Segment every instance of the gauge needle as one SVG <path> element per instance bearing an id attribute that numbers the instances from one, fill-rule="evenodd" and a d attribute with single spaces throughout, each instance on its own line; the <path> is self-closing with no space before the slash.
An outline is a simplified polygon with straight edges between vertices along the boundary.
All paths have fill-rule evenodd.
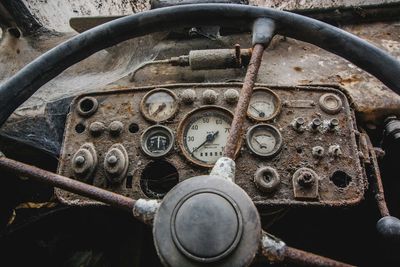
<path id="1" fill-rule="evenodd" d="M 191 152 L 191 154 L 192 156 L 195 151 L 196 153 L 196 151 L 207 143 L 209 142 L 213 142 L 218 134 L 220 132 L 218 131 L 214 132 L 216 133 L 211 133 L 206 136 L 206 140 Z"/>
<path id="2" fill-rule="evenodd" d="M 265 115 L 265 113 L 261 111 L 260 111 L 257 109 L 252 105 L 249 106 L 252 108 L 257 112 L 258 112 L 258 113 L 260 117 L 264 117 Z"/>
<path id="3" fill-rule="evenodd" d="M 166 107 L 166 103 L 162 103 L 162 104 L 158 106 L 157 110 L 151 115 L 154 116 L 158 114 L 160 112 Z"/>
<path id="4" fill-rule="evenodd" d="M 257 138 L 255 138 L 255 141 L 259 144 L 260 148 L 266 148 L 268 147 L 264 145 L 257 140 Z"/>

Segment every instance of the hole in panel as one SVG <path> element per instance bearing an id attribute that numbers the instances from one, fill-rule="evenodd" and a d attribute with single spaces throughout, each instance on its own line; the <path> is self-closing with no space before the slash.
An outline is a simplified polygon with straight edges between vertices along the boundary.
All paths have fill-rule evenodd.
<path id="1" fill-rule="evenodd" d="M 153 198 L 161 198 L 179 182 L 179 175 L 176 168 L 173 165 L 166 161 L 161 160 L 159 161 L 154 161 L 147 164 L 143 171 L 141 175 L 140 184 L 141 189 L 148 197 Z"/>

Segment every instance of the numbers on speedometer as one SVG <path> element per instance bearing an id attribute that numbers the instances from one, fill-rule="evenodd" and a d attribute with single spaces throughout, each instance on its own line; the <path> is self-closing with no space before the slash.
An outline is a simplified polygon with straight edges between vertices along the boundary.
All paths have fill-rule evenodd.
<path id="1" fill-rule="evenodd" d="M 185 157 L 192 162 L 200 166 L 211 167 L 223 154 L 233 116 L 231 112 L 222 108 L 214 106 L 206 106 L 193 111 L 184 118 L 179 126 L 178 132 L 179 144 L 182 151 Z"/>

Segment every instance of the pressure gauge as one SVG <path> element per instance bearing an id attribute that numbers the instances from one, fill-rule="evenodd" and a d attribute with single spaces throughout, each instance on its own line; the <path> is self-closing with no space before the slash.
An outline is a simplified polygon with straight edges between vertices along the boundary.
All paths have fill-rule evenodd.
<path id="1" fill-rule="evenodd" d="M 156 125 L 150 127 L 145 130 L 141 137 L 141 147 L 144 153 L 151 157 L 156 158 L 161 157 L 165 155 L 170 152 L 173 147 L 174 141 L 174 136 L 171 130 L 164 126 Z"/>
<path id="2" fill-rule="evenodd" d="M 271 125 L 267 124 L 259 124 L 252 127 L 247 131 L 246 138 L 247 145 L 251 151 L 255 154 L 259 156 L 266 157 L 272 157 L 276 155 L 280 150 L 282 146 L 282 137 L 278 129 Z"/>
<path id="3" fill-rule="evenodd" d="M 207 167 L 212 167 L 217 160 L 222 157 L 231 125 L 233 117 L 232 113 L 228 110 L 217 106 L 205 106 L 191 112 L 183 119 L 178 128 L 178 142 L 184 156 L 190 161 L 200 166 Z"/>
<path id="4" fill-rule="evenodd" d="M 266 88 L 258 88 L 254 90 L 250 100 L 249 106 L 247 112 L 248 117 L 254 120 L 259 121 L 267 121 L 273 119 L 280 111 L 281 106 L 281 102 L 279 98 L 275 93 L 270 90 Z"/>
<path id="5" fill-rule="evenodd" d="M 148 120 L 154 122 L 160 122 L 165 121 L 173 117 L 176 113 L 179 107 L 178 102 L 177 96 L 171 91 L 166 89 L 161 88 L 159 89 L 155 89 L 146 94 L 142 99 L 140 109 L 143 116 Z"/>

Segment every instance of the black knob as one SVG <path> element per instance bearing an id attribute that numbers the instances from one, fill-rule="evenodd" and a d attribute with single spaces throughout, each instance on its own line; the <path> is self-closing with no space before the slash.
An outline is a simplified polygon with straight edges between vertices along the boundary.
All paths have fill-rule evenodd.
<path id="1" fill-rule="evenodd" d="M 377 230 L 381 236 L 388 240 L 399 242 L 400 240 L 400 221 L 398 218 L 391 216 L 385 216 L 378 221 L 376 225 L 377 229 Z"/>

